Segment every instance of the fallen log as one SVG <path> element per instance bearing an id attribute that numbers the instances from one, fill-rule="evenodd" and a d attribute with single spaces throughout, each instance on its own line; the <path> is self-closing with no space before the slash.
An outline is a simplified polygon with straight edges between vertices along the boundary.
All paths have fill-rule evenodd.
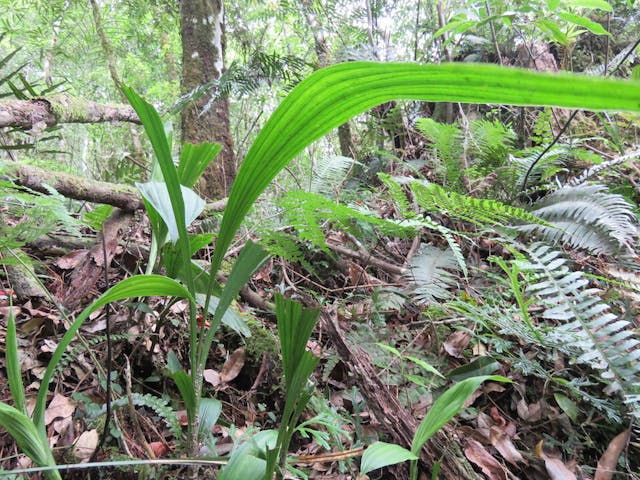
<path id="1" fill-rule="evenodd" d="M 49 193 L 47 186 L 52 188 L 65 197 L 73 199 L 95 203 L 112 205 L 125 211 L 133 211 L 145 208 L 138 190 L 131 186 L 91 180 L 82 177 L 60 172 L 54 172 L 15 162 L 8 165 L 6 173 L 15 184 L 45 194 Z M 226 206 L 227 199 L 223 199 L 206 204 L 204 214 L 223 211 Z"/>
<path id="2" fill-rule="evenodd" d="M 58 94 L 45 98 L 40 98 L 25 100 L 7 99 L 0 101 L 0 128 L 9 127 L 40 131 L 48 127 L 52 127 L 61 123 L 82 123 L 123 122 L 141 124 L 140 120 L 132 107 L 122 104 L 101 104 L 88 100 L 63 94 Z"/>

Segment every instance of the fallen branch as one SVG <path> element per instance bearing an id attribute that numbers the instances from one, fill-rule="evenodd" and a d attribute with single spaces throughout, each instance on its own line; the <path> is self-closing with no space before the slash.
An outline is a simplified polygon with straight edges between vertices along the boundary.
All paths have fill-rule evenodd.
<path id="1" fill-rule="evenodd" d="M 44 99 L 19 100 L 11 99 L 0 101 L 0 127 L 10 127 L 26 129 L 33 129 L 40 131 L 61 123 L 90 123 L 113 122 L 118 121 L 139 124 L 141 123 L 132 107 L 122 104 L 101 104 L 88 100 L 63 94 L 57 94 Z"/>
<path id="2" fill-rule="evenodd" d="M 377 258 L 366 252 L 360 252 L 352 250 L 343 246 L 327 242 L 327 246 L 332 250 L 347 256 L 361 260 L 365 267 L 367 264 L 374 266 L 394 275 L 402 275 L 407 269 L 407 268 L 396 265 Z"/>
<path id="3" fill-rule="evenodd" d="M 125 211 L 133 211 L 145 208 L 141 197 L 136 188 L 131 186 L 91 180 L 70 174 L 45 170 L 33 166 L 16 163 L 10 163 L 7 173 L 16 185 L 22 186 L 38 192 L 48 194 L 49 192 L 46 186 L 53 188 L 62 195 L 68 198 L 95 203 L 112 205 Z M 226 206 L 227 198 L 212 203 L 208 203 L 203 213 L 205 216 L 210 213 L 223 211 Z"/>

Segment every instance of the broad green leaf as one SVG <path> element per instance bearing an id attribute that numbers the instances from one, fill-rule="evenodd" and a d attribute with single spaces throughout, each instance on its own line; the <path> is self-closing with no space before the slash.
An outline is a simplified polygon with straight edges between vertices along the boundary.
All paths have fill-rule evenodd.
<path id="1" fill-rule="evenodd" d="M 281 342 L 282 358 L 284 372 L 287 382 L 291 380 L 306 351 L 306 346 L 318 318 L 320 310 L 303 308 L 300 303 L 288 299 L 284 299 L 281 295 L 276 295 L 276 316 L 278 320 L 278 334 Z"/>
<path id="2" fill-rule="evenodd" d="M 0 403 L 0 424 L 11 436 L 15 441 L 20 451 L 27 455 L 30 458 L 39 466 L 54 466 L 55 463 L 45 435 L 44 441 L 32 420 L 19 410 L 4 403 Z M 57 479 L 61 479 L 57 470 L 52 470 L 47 473 L 47 478 Z"/>
<path id="3" fill-rule="evenodd" d="M 144 100 L 131 88 L 123 86 L 122 90 L 141 120 L 155 153 L 157 162 L 162 172 L 163 179 L 166 185 L 179 239 L 176 246 L 181 258 L 182 263 L 186 265 L 190 262 L 190 250 L 185 218 L 185 206 L 176 168 L 173 162 L 170 148 L 161 119 L 153 106 Z M 189 291 L 193 292 L 193 282 L 190 276 L 191 270 L 185 269 L 187 275 L 184 279 Z M 196 348 L 193 344 L 196 333 L 195 319 L 190 324 L 190 337 L 192 341 L 192 347 Z"/>
<path id="4" fill-rule="evenodd" d="M 396 356 L 400 357 L 401 355 L 400 351 L 393 347 L 392 346 L 381 343 L 376 343 L 377 346 L 391 353 Z"/>
<path id="5" fill-rule="evenodd" d="M 445 391 L 434 403 L 421 422 L 414 436 L 411 448 L 412 453 L 419 455 L 421 449 L 428 440 L 454 416 L 458 413 L 466 401 L 477 389 L 486 380 L 510 382 L 507 378 L 499 376 L 481 376 L 466 379 L 454 385 Z"/>
<path id="6" fill-rule="evenodd" d="M 22 379 L 17 343 L 17 337 L 15 319 L 13 313 L 13 308 L 10 307 L 5 340 L 6 345 L 5 360 L 8 380 L 12 398 L 16 409 L 21 412 L 26 414 L 24 385 Z"/>
<path id="7" fill-rule="evenodd" d="M 550 40 L 554 41 L 562 45 L 567 45 L 569 41 L 567 35 L 562 31 L 557 23 L 550 20 L 542 19 L 535 22 L 539 29 L 543 32 L 548 36 Z"/>
<path id="8" fill-rule="evenodd" d="M 471 377 L 475 377 L 492 374 L 500 368 L 500 364 L 492 357 L 488 356 L 482 356 L 469 363 L 456 368 L 452 370 L 446 375 L 450 380 L 458 382 Z"/>
<path id="9" fill-rule="evenodd" d="M 554 393 L 554 397 L 556 401 L 560 407 L 574 423 L 577 421 L 577 417 L 579 412 L 578 408 L 575 402 L 566 396 L 560 393 Z"/>
<path id="10" fill-rule="evenodd" d="M 189 292 L 179 283 L 167 277 L 156 275 L 139 275 L 123 280 L 108 290 L 81 312 L 66 332 L 60 341 L 50 360 L 41 382 L 33 415 L 34 422 L 46 440 L 46 433 L 44 429 L 44 414 L 48 389 L 57 365 L 79 329 L 90 314 L 106 304 L 116 301 L 134 297 L 159 296 L 186 298 L 193 302 L 194 300 Z"/>
<path id="11" fill-rule="evenodd" d="M 263 480 L 266 469 L 266 461 L 262 458 L 267 450 L 271 450 L 275 448 L 277 437 L 277 432 L 272 430 L 263 430 L 234 448 L 228 463 L 222 470 L 218 478 L 220 480 L 235 480 L 239 479 L 248 480 Z"/>
<path id="12" fill-rule="evenodd" d="M 349 62 L 319 70 L 297 85 L 282 102 L 262 129 L 241 165 L 233 185 L 216 244 L 211 271 L 217 271 L 236 232 L 250 208 L 278 172 L 308 145 L 356 115 L 384 102 L 396 99 L 506 104 L 526 106 L 536 105 L 595 110 L 623 110 L 640 111 L 640 85 L 630 82 L 565 74 L 539 73 L 490 65 L 461 64 L 426 65 L 395 63 Z"/>
<path id="13" fill-rule="evenodd" d="M 210 244 L 213 240 L 214 235 L 210 233 L 201 233 L 203 234 L 190 235 L 190 239 L 191 255 L 195 254 L 199 250 Z"/>
<path id="14" fill-rule="evenodd" d="M 212 398 L 202 398 L 200 402 L 198 419 L 199 423 L 199 432 L 200 438 L 205 438 L 205 433 L 211 433 L 211 430 L 217 422 L 222 410 L 222 403 L 220 400 Z"/>
<path id="15" fill-rule="evenodd" d="M 198 145 L 193 145 L 187 142 L 183 146 L 177 170 L 179 181 L 183 186 L 191 187 L 197 182 L 204 171 L 209 164 L 222 149 L 221 145 L 213 143 L 204 142 Z"/>
<path id="16" fill-rule="evenodd" d="M 408 356 L 404 357 L 406 358 L 414 363 L 419 366 L 426 371 L 442 378 L 446 377 L 440 373 L 437 369 L 430 364 L 421 359 L 418 358 L 413 356 Z"/>
<path id="17" fill-rule="evenodd" d="M 613 8 L 611 6 L 607 1 L 603 0 L 562 0 L 566 5 L 578 8 L 599 9 L 608 12 L 613 12 Z"/>
<path id="18" fill-rule="evenodd" d="M 547 0 L 547 4 L 548 8 L 552 11 L 556 10 L 560 3 L 560 0 Z"/>
<path id="19" fill-rule="evenodd" d="M 136 186 L 144 198 L 155 210 L 161 217 L 168 229 L 169 240 L 175 244 L 179 238 L 179 231 L 176 218 L 173 213 L 169 194 L 167 186 L 164 182 L 148 182 L 146 183 L 136 183 Z M 183 217 L 186 223 L 185 227 L 191 224 L 203 210 L 206 202 L 191 189 L 181 185 L 180 188 L 185 210 Z"/>
<path id="20" fill-rule="evenodd" d="M 378 441 L 374 443 L 367 448 L 362 456 L 360 470 L 360 474 L 366 474 L 374 470 L 399 463 L 409 460 L 417 460 L 418 457 L 406 449 L 398 445 Z"/>
<path id="21" fill-rule="evenodd" d="M 464 17 L 463 19 L 455 20 L 450 22 L 446 25 L 438 30 L 433 34 L 433 38 L 437 38 L 443 35 L 448 32 L 452 32 L 456 34 L 464 33 L 467 30 L 475 26 L 479 23 L 477 21 L 467 20 Z M 451 42 L 451 37 L 446 40 Z"/>
<path id="22" fill-rule="evenodd" d="M 612 35 L 603 27 L 598 23 L 593 21 L 586 17 L 577 15 L 567 12 L 561 12 L 563 13 L 558 13 L 558 17 L 568 22 L 573 24 L 584 28 L 597 35 Z"/>
<path id="23" fill-rule="evenodd" d="M 196 396 L 192 379 L 183 369 L 174 351 L 170 349 L 167 359 L 167 369 L 171 377 L 176 384 L 183 400 L 189 425 L 191 425 L 195 420 L 195 414 Z"/>

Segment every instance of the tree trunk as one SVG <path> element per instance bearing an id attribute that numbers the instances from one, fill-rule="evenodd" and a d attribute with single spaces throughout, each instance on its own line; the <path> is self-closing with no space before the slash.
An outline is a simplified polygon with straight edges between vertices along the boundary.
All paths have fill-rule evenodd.
<path id="1" fill-rule="evenodd" d="M 182 93 L 187 94 L 203 84 L 219 78 L 223 70 L 223 61 L 225 48 L 222 0 L 181 0 L 181 29 L 183 53 L 182 58 Z M 182 113 L 182 141 L 197 144 L 206 141 L 214 141 L 221 144 L 223 148 L 221 152 L 203 174 L 199 187 L 201 193 L 211 198 L 221 198 L 227 195 L 236 172 L 232 137 L 230 132 L 229 105 L 228 99 L 217 97 L 216 89 L 212 89 L 204 95 L 185 107 Z"/>

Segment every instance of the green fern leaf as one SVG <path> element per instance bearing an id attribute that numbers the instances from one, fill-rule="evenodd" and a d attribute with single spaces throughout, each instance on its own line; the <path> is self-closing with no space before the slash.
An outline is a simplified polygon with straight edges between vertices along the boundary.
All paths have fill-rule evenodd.
<path id="1" fill-rule="evenodd" d="M 453 218 L 469 222 L 482 227 L 509 225 L 516 222 L 523 222 L 536 224 L 549 225 L 547 222 L 521 208 L 510 206 L 496 200 L 478 199 L 450 191 L 434 183 L 425 183 L 417 180 L 410 183 L 410 188 L 417 202 L 425 211 L 448 214 Z"/>
<path id="2" fill-rule="evenodd" d="M 458 261 L 451 250 L 443 250 L 427 245 L 421 245 L 419 252 L 411 261 L 411 269 L 403 275 L 412 283 L 408 293 L 416 303 L 425 304 L 431 304 L 451 297 L 450 289 L 456 285 L 458 276 L 455 272 L 459 270 Z"/>
<path id="3" fill-rule="evenodd" d="M 626 397 L 638 395 L 640 386 L 640 341 L 636 338 L 629 322 L 618 318 L 600 298 L 600 290 L 592 288 L 582 272 L 571 270 L 560 253 L 543 244 L 535 244 L 525 250 L 530 261 L 517 260 L 520 268 L 532 276 L 532 282 L 528 290 L 539 298 L 544 307 L 543 318 L 559 320 L 563 323 L 554 329 L 549 338 L 565 344 L 565 348 L 572 348 L 579 352 L 576 362 L 587 364 L 600 371 L 602 379 L 608 384 L 607 393 L 619 391 Z"/>
<path id="4" fill-rule="evenodd" d="M 622 251 L 633 252 L 637 238 L 637 218 L 632 207 L 623 196 L 610 193 L 604 185 L 580 185 L 573 187 L 564 187 L 548 195 L 533 205 L 532 214 L 551 223 L 553 227 L 537 224 L 517 227 L 521 231 L 538 233 L 545 241 L 556 244 L 567 243 L 576 248 L 584 248 L 596 254 L 604 254 L 613 255 Z"/>

